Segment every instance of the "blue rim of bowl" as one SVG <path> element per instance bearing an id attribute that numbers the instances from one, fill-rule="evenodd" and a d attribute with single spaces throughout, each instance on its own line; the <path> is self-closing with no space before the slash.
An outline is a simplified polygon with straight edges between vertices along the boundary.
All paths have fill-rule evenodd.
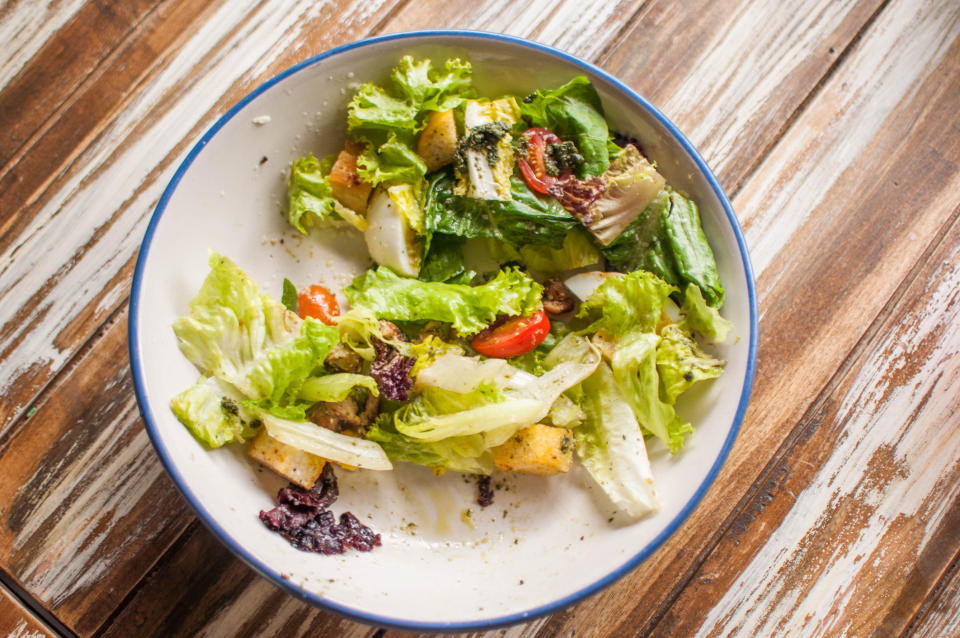
<path id="1" fill-rule="evenodd" d="M 266 81 L 244 97 L 214 123 L 188 153 L 169 182 L 155 208 L 144 235 L 134 272 L 129 309 L 128 338 L 132 372 L 138 404 L 150 438 L 164 466 L 181 492 L 206 526 L 236 555 L 251 567 L 297 598 L 346 618 L 371 625 L 408 631 L 459 632 L 487 630 L 532 620 L 563 609 L 607 587 L 630 572 L 653 553 L 677 530 L 699 503 L 716 478 L 731 449 L 739 430 L 749 399 L 754 378 L 758 335 L 758 314 L 754 277 L 744 237 L 732 207 L 714 175 L 698 152 L 674 124 L 654 106 L 628 86 L 607 72 L 570 54 L 546 45 L 508 35 L 479 31 L 442 29 L 405 32 L 368 38 L 336 47 L 300 62 Z M 748 292 L 750 327 L 747 362 L 742 392 L 730 430 L 715 461 L 701 484 L 687 503 L 659 534 L 630 559 L 606 576 L 575 592 L 557 600 L 530 610 L 478 621 L 430 623 L 381 616 L 330 601 L 296 586 L 249 553 L 203 508 L 186 484 L 161 439 L 144 389 L 138 337 L 140 285 L 153 234 L 170 198 L 190 165 L 215 134 L 246 105 L 275 84 L 307 67 L 346 51 L 386 41 L 437 37 L 442 38 L 471 38 L 501 41 L 549 54 L 604 80 L 623 93 L 660 122 L 681 145 L 703 174 L 723 207 L 738 244 Z"/>

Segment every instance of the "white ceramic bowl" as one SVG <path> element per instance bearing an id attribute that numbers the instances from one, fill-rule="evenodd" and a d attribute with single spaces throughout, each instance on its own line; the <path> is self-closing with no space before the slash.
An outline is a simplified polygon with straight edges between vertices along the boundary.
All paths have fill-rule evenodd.
<path id="1" fill-rule="evenodd" d="M 632 90 L 598 68 L 549 47 L 501 35 L 446 30 L 390 35 L 343 46 L 302 62 L 261 85 L 218 120 L 193 148 L 168 185 L 148 226 L 135 271 L 130 306 L 130 354 L 138 399 L 148 432 L 166 469 L 203 521 L 241 559 L 297 597 L 356 620 L 400 629 L 445 631 L 482 629 L 521 621 L 558 610 L 612 583 L 654 552 L 688 516 L 713 481 L 734 440 L 746 406 L 754 370 L 757 324 L 754 286 L 744 241 L 731 207 L 707 165 L 672 123 Z M 184 313 L 206 274 L 209 248 L 229 256 L 261 285 L 261 290 L 279 297 L 283 276 L 301 284 L 322 283 L 339 290 L 370 262 L 358 233 L 316 231 L 304 239 L 289 227 L 283 215 L 286 169 L 292 159 L 310 152 L 320 156 L 340 150 L 345 132 L 345 107 L 359 82 L 381 81 L 405 53 L 441 62 L 452 55 L 471 60 L 479 95 L 518 94 L 557 86 L 582 73 L 594 81 L 614 129 L 637 138 L 671 184 L 699 202 L 704 229 L 713 247 L 727 295 L 723 313 L 737 328 L 719 354 L 729 362 L 723 376 L 689 392 L 679 409 L 697 428 L 683 452 L 674 458 L 654 445 L 650 457 L 663 504 L 658 513 L 630 526 L 609 523 L 611 506 L 582 470 L 551 478 L 519 476 L 509 478 L 510 491 L 498 491 L 494 505 L 482 510 L 475 503 L 475 486 L 454 472 L 438 478 L 423 468 L 399 464 L 394 473 L 340 472 L 341 496 L 333 511 L 351 510 L 382 535 L 383 545 L 372 552 L 327 556 L 299 552 L 257 520 L 260 509 L 269 509 L 283 480 L 249 462 L 237 446 L 206 452 L 168 410 L 168 399 L 194 382 L 198 372 L 180 353 L 170 324 Z M 463 520 L 470 508 L 473 527 Z"/>

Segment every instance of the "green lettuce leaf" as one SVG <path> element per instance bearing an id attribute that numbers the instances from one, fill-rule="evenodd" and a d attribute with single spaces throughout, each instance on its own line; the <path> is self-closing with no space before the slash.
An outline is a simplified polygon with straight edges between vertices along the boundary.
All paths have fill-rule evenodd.
<path id="1" fill-rule="evenodd" d="M 391 136 L 401 143 L 412 145 L 420 128 L 417 118 L 419 111 L 418 105 L 410 103 L 402 97 L 392 97 L 386 90 L 371 83 L 366 83 L 358 90 L 348 106 L 347 131 L 352 138 L 366 141 L 378 147 L 387 143 Z"/>
<path id="2" fill-rule="evenodd" d="M 594 373 L 581 384 L 580 405 L 585 416 L 583 423 L 574 430 L 577 454 L 586 470 L 600 486 L 620 512 L 635 519 L 659 508 L 659 500 L 656 492 L 643 437 L 635 416 L 629 405 L 620 394 L 611 369 L 602 362 Z"/>
<path id="3" fill-rule="evenodd" d="M 699 287 L 703 296 L 711 306 L 720 307 L 723 302 L 724 292 L 712 252 L 701 227 L 696 205 L 666 186 L 614 241 L 601 250 L 613 268 L 625 272 L 643 269 L 652 272 L 672 285 L 679 286 L 685 283 L 693 283 Z"/>
<path id="4" fill-rule="evenodd" d="M 393 426 L 393 414 L 387 413 L 382 415 L 366 434 L 368 440 L 377 442 L 391 461 L 413 463 L 431 468 L 436 472 L 443 470 L 449 470 L 472 474 L 490 475 L 494 470 L 493 458 L 481 434 L 450 438 L 433 442 L 428 442 L 411 439 L 397 432 Z"/>
<path id="5" fill-rule="evenodd" d="M 291 166 L 288 187 L 288 220 L 299 232 L 306 234 L 310 227 L 341 224 L 345 222 L 362 231 L 366 228 L 365 220 L 356 212 L 344 206 L 334 199 L 328 180 L 330 171 L 335 159 L 333 156 L 319 160 L 310 153 L 308 156 L 295 160 Z"/>
<path id="6" fill-rule="evenodd" d="M 412 142 L 402 142 L 395 132 L 391 131 L 384 143 L 378 145 L 373 143 L 367 144 L 364 150 L 357 159 L 358 173 L 363 180 L 373 185 L 386 184 L 410 184 L 419 193 L 423 179 L 427 171 L 426 165 L 413 149 Z"/>
<path id="7" fill-rule="evenodd" d="M 336 373 L 323 376 L 313 377 L 305 380 L 300 390 L 299 398 L 309 403 L 322 402 L 336 402 L 343 401 L 356 388 L 365 388 L 375 396 L 379 396 L 379 389 L 375 380 L 371 377 L 366 375 L 349 373 Z"/>
<path id="8" fill-rule="evenodd" d="M 538 91 L 521 101 L 521 113 L 531 126 L 547 128 L 565 140 L 572 140 L 585 160 L 579 171 L 579 177 L 600 176 L 610 164 L 608 147 L 609 133 L 600 98 L 591 82 L 585 76 L 577 76 L 563 86 L 551 91 Z"/>
<path id="9" fill-rule="evenodd" d="M 723 305 L 724 292 L 712 251 L 702 229 L 696 203 L 671 190 L 670 197 L 670 206 L 664 221 L 664 231 L 674 259 L 678 274 L 682 281 L 695 284 L 699 289 L 710 306 L 719 307 Z"/>
<path id="10" fill-rule="evenodd" d="M 685 435 L 693 431 L 693 427 L 678 416 L 672 404 L 662 400 L 660 394 L 660 382 L 656 361 L 657 345 L 660 337 L 651 332 L 634 331 L 619 338 L 611 360 L 611 367 L 618 390 L 633 412 L 641 426 L 666 444 L 673 454 L 683 447 Z"/>
<path id="11" fill-rule="evenodd" d="M 700 287 L 690 284 L 685 287 L 681 313 L 684 317 L 685 324 L 688 329 L 702 336 L 708 341 L 715 343 L 723 343 L 734 326 L 731 322 L 721 316 L 716 307 L 708 306 L 701 293 Z"/>
<path id="12" fill-rule="evenodd" d="M 672 405 L 679 396 L 696 382 L 717 377 L 722 373 L 724 362 L 705 353 L 680 325 L 670 323 L 661 330 L 659 343 L 656 348 L 656 366 L 660 381 L 659 387 L 661 400 Z"/>
<path id="13" fill-rule="evenodd" d="M 457 332 L 463 336 L 475 334 L 494 321 L 497 315 L 526 316 L 539 309 L 542 287 L 527 275 L 516 269 L 501 270 L 494 279 L 480 286 L 426 282 L 399 277 L 387 267 L 369 270 L 357 277 L 344 291 L 351 305 L 367 307 L 379 318 L 403 321 L 423 321 L 434 320 L 452 323 Z"/>
<path id="14" fill-rule="evenodd" d="M 173 413 L 195 438 L 209 448 L 216 448 L 235 441 L 241 442 L 255 435 L 256 421 L 249 416 L 242 406 L 243 398 L 232 386 L 213 377 L 203 376 L 192 386 L 175 396 L 170 403 Z"/>
<path id="15" fill-rule="evenodd" d="M 174 322 L 173 327 L 183 353 L 206 376 L 215 377 L 219 383 L 218 390 L 210 383 L 202 383 L 174 398 L 172 407 L 176 415 L 206 445 L 223 444 L 244 435 L 232 420 L 219 414 L 215 408 L 226 396 L 230 405 L 251 401 L 274 412 L 282 412 L 288 407 L 300 415 L 304 407 L 295 404 L 303 382 L 317 371 L 322 372 L 322 361 L 338 341 L 338 330 L 310 318 L 302 320 L 269 295 L 261 295 L 255 282 L 226 257 L 211 252 L 209 262 L 211 269 L 197 295 L 190 303 L 190 313 Z"/>
<path id="16" fill-rule="evenodd" d="M 617 337 L 631 331 L 639 330 L 644 332 L 653 333 L 660 319 L 665 301 L 676 289 L 651 273 L 644 271 L 637 271 L 623 276 L 607 277 L 604 281 L 582 305 L 577 317 L 585 317 L 593 322 L 587 330 L 593 332 L 602 329 Z"/>
<path id="17" fill-rule="evenodd" d="M 511 200 L 490 199 L 486 200 L 452 194 L 455 180 L 447 172 L 441 172 L 432 178 L 428 186 L 424 209 L 424 226 L 428 233 L 452 235 L 464 238 L 489 238 L 503 240 L 516 246 L 545 245 L 555 249 L 563 249 L 565 239 L 569 232 L 580 227 L 580 222 L 568 212 L 553 198 L 541 198 L 532 193 L 523 181 L 515 177 L 511 179 Z"/>
<path id="18" fill-rule="evenodd" d="M 471 64 L 454 57 L 445 61 L 443 70 L 432 68 L 432 62 L 428 59 L 416 61 L 410 56 L 405 56 L 391 73 L 391 78 L 399 93 L 404 96 L 407 102 L 416 105 L 420 113 L 427 111 L 443 111 L 458 107 L 466 98 L 475 97 L 475 92 L 472 86 Z"/>

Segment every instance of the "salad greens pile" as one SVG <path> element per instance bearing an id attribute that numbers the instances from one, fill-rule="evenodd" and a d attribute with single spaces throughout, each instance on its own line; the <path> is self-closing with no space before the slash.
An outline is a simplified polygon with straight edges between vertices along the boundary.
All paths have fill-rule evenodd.
<path id="1" fill-rule="evenodd" d="M 210 272 L 187 314 L 173 325 L 183 353 L 201 372 L 200 379 L 170 402 L 175 414 L 199 441 L 212 448 L 254 437 L 253 447 L 268 439 L 282 459 L 272 466 L 280 473 L 304 453 L 352 467 L 385 470 L 397 461 L 480 475 L 509 470 L 551 475 L 567 471 L 574 453 L 621 513 L 638 518 L 659 507 L 646 449 L 654 442 L 678 453 L 694 428 L 676 412 L 677 399 L 696 383 L 720 376 L 724 365 L 708 348 L 725 340 L 733 326 L 719 314 L 725 293 L 694 202 L 674 190 L 635 144 L 610 130 L 599 95 L 586 76 L 523 96 L 478 97 L 468 62 L 451 58 L 440 67 L 408 56 L 392 71 L 386 85 L 363 84 L 348 104 L 345 147 L 336 156 L 298 158 L 289 169 L 289 224 L 306 235 L 312 227 L 351 226 L 363 234 L 375 266 L 357 276 L 343 292 L 350 309 L 342 313 L 331 292 L 314 285 L 307 292 L 286 281 L 281 302 L 259 291 L 256 284 L 225 256 L 210 254 Z"/>

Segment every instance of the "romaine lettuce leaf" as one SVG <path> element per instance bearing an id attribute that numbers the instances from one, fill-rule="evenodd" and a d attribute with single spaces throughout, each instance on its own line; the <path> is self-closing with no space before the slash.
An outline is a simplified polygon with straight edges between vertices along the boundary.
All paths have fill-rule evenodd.
<path id="1" fill-rule="evenodd" d="M 622 335 L 618 340 L 611 361 L 611 366 L 616 384 L 625 401 L 629 404 L 641 426 L 666 444 L 672 453 L 679 451 L 684 445 L 684 435 L 693 431 L 692 426 L 681 419 L 671 403 L 660 400 L 660 383 L 656 362 L 656 355 L 659 338 L 655 333 L 638 331 Z"/>
<path id="2" fill-rule="evenodd" d="M 551 91 L 538 91 L 521 101 L 521 113 L 531 126 L 547 128 L 565 140 L 572 140 L 585 160 L 579 169 L 579 177 L 600 176 L 610 164 L 608 145 L 609 133 L 600 98 L 591 82 L 585 76 L 577 76 L 563 86 Z"/>
<path id="3" fill-rule="evenodd" d="M 723 305 L 724 292 L 713 254 L 702 229 L 696 203 L 671 190 L 670 197 L 670 205 L 664 220 L 664 231 L 676 265 L 677 272 L 682 281 L 692 283 L 699 287 L 709 306 L 719 307 Z"/>
<path id="4" fill-rule="evenodd" d="M 454 179 L 447 173 L 439 173 L 430 180 L 424 208 L 426 232 L 469 238 L 488 238 L 504 240 L 516 246 L 533 245 L 545 245 L 562 250 L 565 238 L 569 232 L 580 227 L 580 222 L 568 212 L 554 198 L 541 198 L 532 193 L 523 181 L 515 177 L 511 181 L 511 199 L 506 201 L 497 199 L 484 200 L 453 194 Z"/>
<path id="5" fill-rule="evenodd" d="M 371 377 L 366 375 L 350 373 L 337 373 L 327 375 L 307 378 L 300 389 L 299 399 L 312 404 L 319 401 L 328 402 L 336 402 L 343 401 L 356 388 L 365 388 L 375 396 L 379 396 L 379 391 L 376 381 Z"/>
<path id="6" fill-rule="evenodd" d="M 180 422 L 188 429 L 195 438 L 211 449 L 235 441 L 242 441 L 255 435 L 254 419 L 249 416 L 242 406 L 243 397 L 229 384 L 220 381 L 214 377 L 202 376 L 195 384 L 171 399 L 171 409 Z"/>
<path id="7" fill-rule="evenodd" d="M 378 470 L 391 470 L 392 466 L 386 455 L 379 445 L 367 440 L 341 434 L 306 421 L 296 421 L 281 418 L 267 412 L 262 412 L 260 416 L 269 435 L 281 442 L 332 461 L 359 468 Z"/>
<path id="8" fill-rule="evenodd" d="M 696 342 L 680 325 L 670 324 L 662 328 L 659 341 L 656 347 L 656 366 L 660 381 L 659 391 L 662 402 L 673 404 L 680 395 L 696 382 L 717 377 L 722 373 L 724 362 L 705 353 Z"/>
<path id="9" fill-rule="evenodd" d="M 359 276 L 344 290 L 351 304 L 368 308 L 379 318 L 406 321 L 422 321 L 435 320 L 451 323 L 460 335 L 465 336 L 475 334 L 494 321 L 497 315 L 526 316 L 540 308 L 542 287 L 527 275 L 516 269 L 501 270 L 494 279 L 480 286 L 426 282 L 399 277 L 387 267 L 369 270 Z"/>
<path id="10" fill-rule="evenodd" d="M 685 324 L 688 329 L 700 335 L 709 342 L 722 343 L 726 340 L 728 334 L 733 327 L 732 323 L 720 315 L 716 307 L 708 306 L 702 295 L 699 286 L 689 284 L 685 287 L 681 313 L 684 317 Z"/>
<path id="11" fill-rule="evenodd" d="M 578 456 L 586 469 L 620 511 L 634 519 L 660 508 L 642 434 L 633 411 L 620 394 L 612 372 L 605 362 L 601 362 L 595 373 L 581 384 L 580 405 L 585 415 L 584 423 L 574 430 Z"/>
<path id="12" fill-rule="evenodd" d="M 603 174 L 603 180 L 606 186 L 602 194 L 588 206 L 589 229 L 602 244 L 609 245 L 637 218 L 656 197 L 665 184 L 665 180 L 638 150 L 635 146 L 629 144 Z"/>
<path id="13" fill-rule="evenodd" d="M 211 252 L 209 261 L 211 269 L 197 295 L 190 303 L 190 314 L 173 322 L 173 328 L 183 353 L 206 376 L 214 377 L 220 382 L 217 390 L 212 382 L 204 382 L 174 398 L 172 407 L 180 419 L 200 440 L 209 445 L 222 444 L 243 435 L 232 420 L 221 415 L 215 409 L 223 397 L 227 397 L 229 406 L 255 404 L 278 414 L 289 408 L 301 415 L 304 406 L 295 405 L 304 381 L 322 366 L 322 361 L 338 340 L 338 330 L 310 318 L 302 320 L 269 295 L 261 295 L 255 282 L 226 257 Z M 210 419 L 201 423 L 200 417 Z"/>

